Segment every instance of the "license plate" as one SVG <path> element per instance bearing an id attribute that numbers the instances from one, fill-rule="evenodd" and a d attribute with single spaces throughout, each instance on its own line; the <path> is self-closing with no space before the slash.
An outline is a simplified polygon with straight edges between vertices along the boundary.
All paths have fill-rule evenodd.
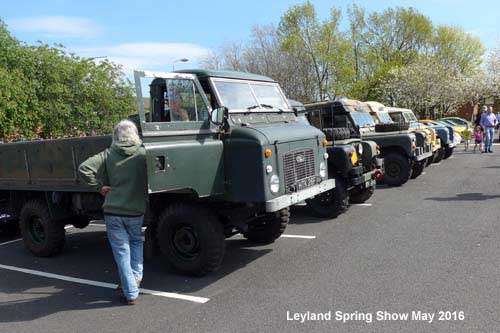
<path id="1" fill-rule="evenodd" d="M 321 182 L 321 177 L 315 176 L 313 177 L 311 177 L 300 180 L 296 182 L 294 187 L 295 189 L 295 191 L 300 191 L 306 188 L 308 188 L 317 184 Z"/>

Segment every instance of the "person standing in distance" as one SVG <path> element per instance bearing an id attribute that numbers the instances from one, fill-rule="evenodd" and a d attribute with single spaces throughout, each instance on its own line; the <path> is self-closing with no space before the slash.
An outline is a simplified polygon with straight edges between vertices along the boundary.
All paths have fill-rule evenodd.
<path id="1" fill-rule="evenodd" d="M 107 149 L 83 162 L 79 167 L 79 173 L 84 182 L 98 191 L 104 196 L 103 212 L 109 241 L 118 270 L 120 283 L 117 289 L 124 304 L 135 305 L 139 294 L 139 288 L 143 275 L 143 246 L 141 232 L 147 200 L 147 181 L 145 153 L 137 128 L 134 123 L 128 120 L 122 120 L 115 126 L 111 146 Z"/>
<path id="2" fill-rule="evenodd" d="M 492 106 L 487 107 L 487 111 L 482 114 L 480 121 L 480 125 L 484 128 L 485 134 L 485 148 L 484 152 L 487 153 L 487 152 L 492 153 L 492 149 L 494 137 L 494 130 L 498 122 L 496 117 L 493 113 L 493 109 Z"/>

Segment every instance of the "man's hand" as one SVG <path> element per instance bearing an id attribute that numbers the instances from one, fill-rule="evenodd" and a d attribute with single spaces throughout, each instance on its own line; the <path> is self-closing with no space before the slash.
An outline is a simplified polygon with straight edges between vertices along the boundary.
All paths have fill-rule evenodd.
<path id="1" fill-rule="evenodd" d="M 109 186 L 103 186 L 100 191 L 100 194 L 104 196 L 106 196 L 111 189 L 111 187 Z"/>

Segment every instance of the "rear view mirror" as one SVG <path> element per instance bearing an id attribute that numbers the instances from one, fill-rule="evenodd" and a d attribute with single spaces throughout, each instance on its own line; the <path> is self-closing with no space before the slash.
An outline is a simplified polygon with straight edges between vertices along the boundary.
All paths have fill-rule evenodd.
<path id="1" fill-rule="evenodd" d="M 228 115 L 228 108 L 223 106 L 215 109 L 211 112 L 210 119 L 211 117 L 211 122 L 216 125 L 222 125 L 225 119 L 227 119 Z"/>

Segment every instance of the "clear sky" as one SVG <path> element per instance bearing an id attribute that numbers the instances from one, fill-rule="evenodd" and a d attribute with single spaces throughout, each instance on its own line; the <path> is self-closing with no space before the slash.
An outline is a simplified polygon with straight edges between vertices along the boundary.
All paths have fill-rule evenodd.
<path id="1" fill-rule="evenodd" d="M 196 67 L 198 60 L 204 57 L 208 49 L 216 47 L 227 41 L 245 41 L 249 36 L 252 25 L 277 23 L 288 7 L 303 1 L 267 0 L 255 0 L 249 1 L 227 0 L 152 1 L 148 0 L 137 1 L 93 0 L 78 1 L 60 0 L 0 0 L 0 17 L 4 20 L 15 37 L 32 44 L 38 40 L 50 43 L 61 43 L 76 54 L 87 57 L 105 56 L 123 65 L 128 72 L 132 69 L 170 70 L 175 59 L 190 58 L 190 63 L 177 63 L 176 68 Z M 410 0 L 366 1 L 359 0 L 354 2 L 370 11 L 396 6 L 412 6 L 427 16 L 435 23 L 461 26 L 468 32 L 480 38 L 489 50 L 499 46 L 500 31 L 500 1 L 488 0 L 467 1 L 463 0 Z M 345 9 L 353 0 L 340 0 L 334 1 L 312 0 L 320 16 L 326 16 L 332 5 Z"/>

